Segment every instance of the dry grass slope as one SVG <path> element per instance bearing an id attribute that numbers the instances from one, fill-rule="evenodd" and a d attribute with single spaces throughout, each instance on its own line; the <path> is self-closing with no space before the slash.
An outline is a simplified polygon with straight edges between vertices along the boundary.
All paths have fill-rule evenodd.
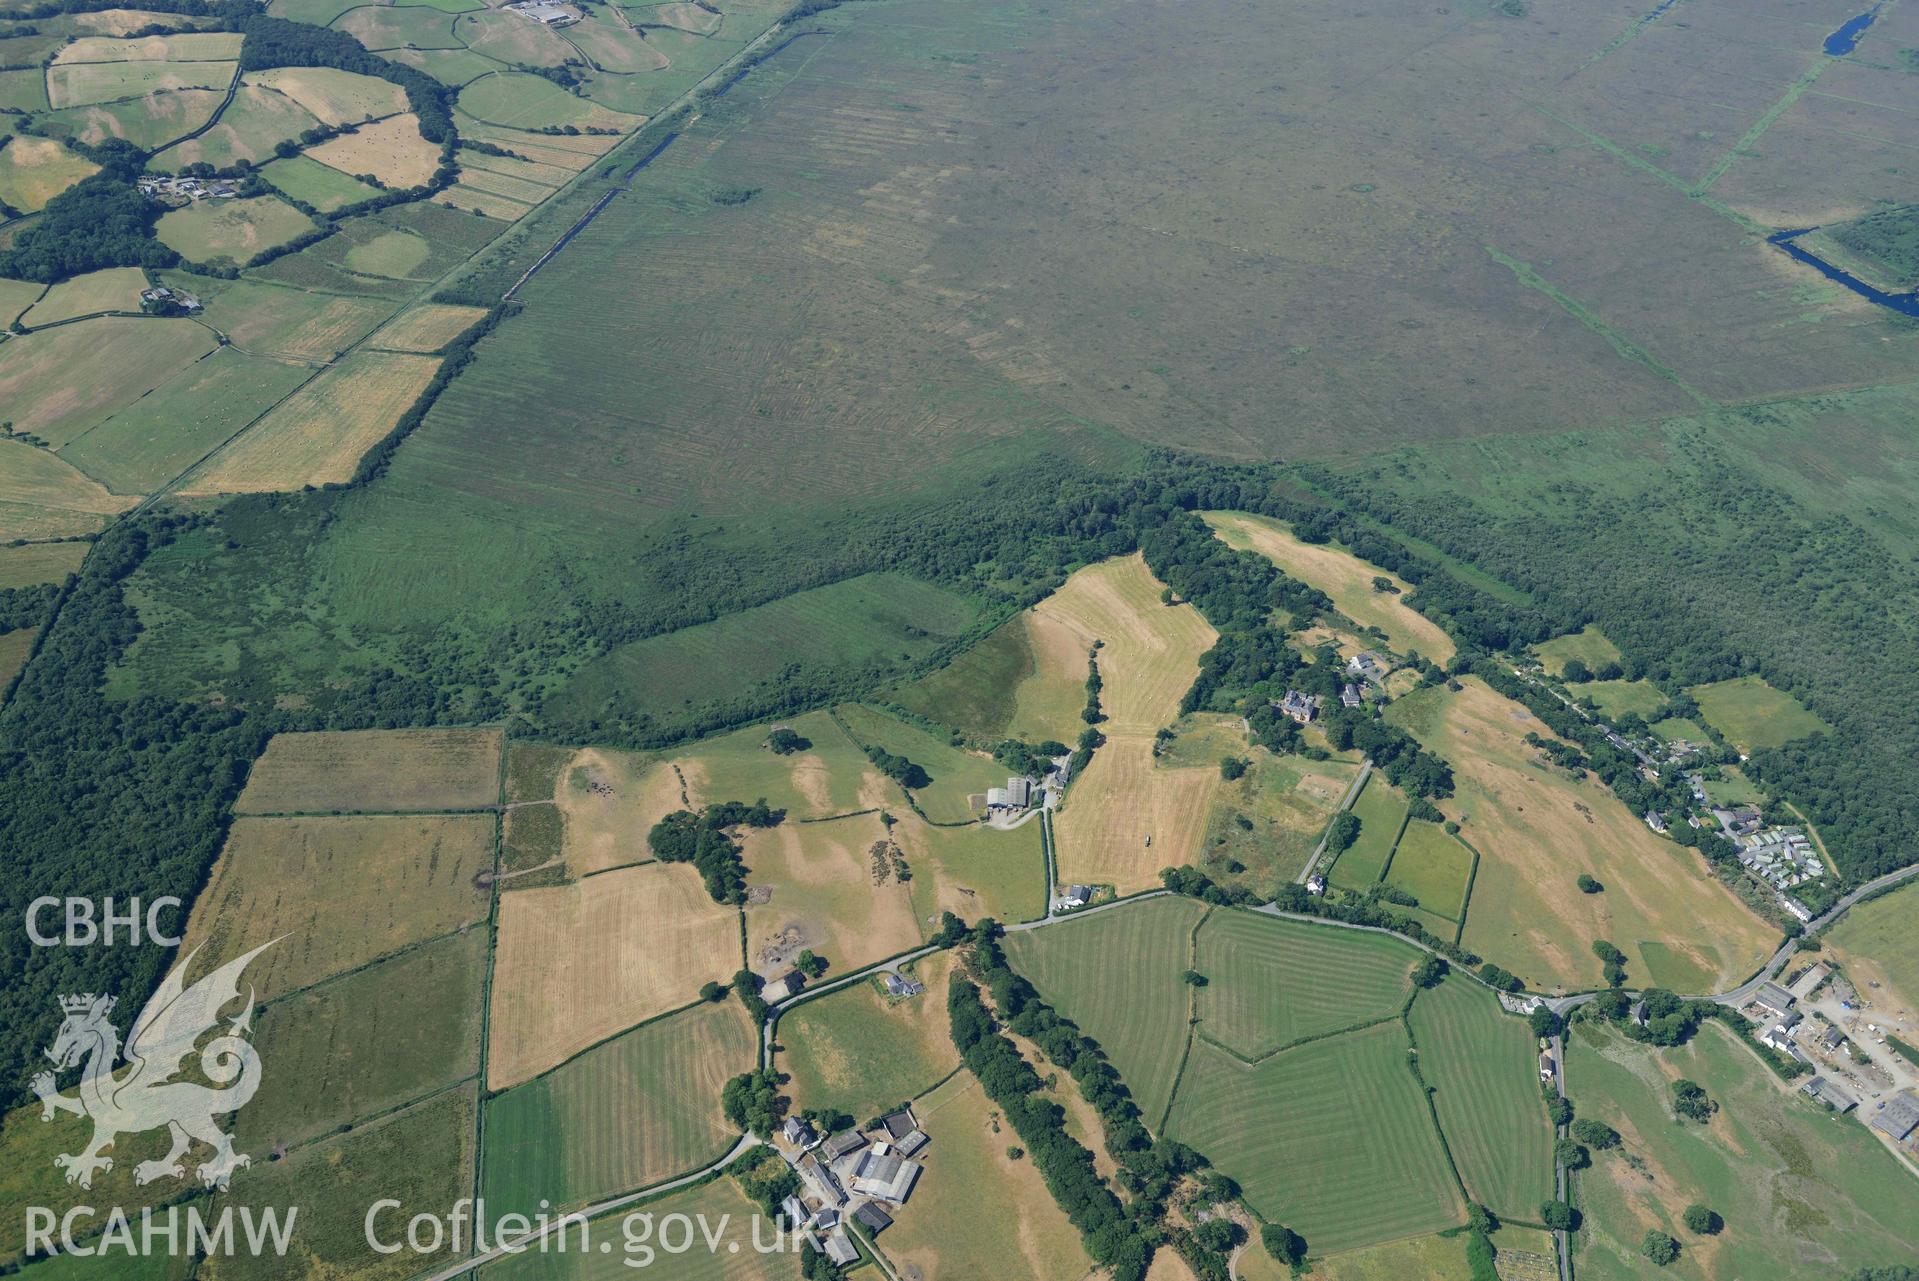
<path id="1" fill-rule="evenodd" d="M 200 494 L 289 490 L 310 484 L 342 483 L 350 479 L 361 457 L 385 436 L 425 389 L 439 367 L 438 357 L 370 351 L 356 354 L 318 376 L 275 409 L 188 480 L 184 492 Z"/>
<path id="2" fill-rule="evenodd" d="M 394 951 L 487 919 L 490 897 L 478 880 L 493 864 L 495 823 L 491 815 L 236 819 L 208 885 L 193 905 L 183 952 L 204 949 L 195 972 L 277 939 L 252 965 L 247 975 L 263 1000 L 315 983 Z"/>
<path id="3" fill-rule="evenodd" d="M 1215 642 L 1218 633 L 1189 605 L 1166 606 L 1159 598 L 1163 587 L 1137 554 L 1081 569 L 1035 610 L 1078 636 L 1085 651 L 1098 641 L 1106 742 L 1073 786 L 1056 823 L 1058 875 L 1064 881 L 1111 884 L 1122 893 L 1153 886 L 1160 868 L 1196 862 L 1211 798 L 1220 783 L 1217 768 L 1161 768 L 1152 759 L 1153 734 L 1176 719 L 1179 702 L 1197 674 L 1199 656 Z"/>
<path id="4" fill-rule="evenodd" d="M 612 871 L 573 884 L 508 892 L 501 898 L 489 1030 L 488 1088 L 501 1089 L 527 1079 L 616 1032 L 694 1000 L 703 982 L 728 979 L 740 966 L 739 915 L 734 909 L 713 903 L 691 866 L 651 864 Z"/>
<path id="5" fill-rule="evenodd" d="M 276 735 L 253 766 L 235 810 L 240 813 L 404 812 L 482 808 L 497 802 L 504 733 L 497 729 L 426 729 L 414 730 L 330 731 Z"/>

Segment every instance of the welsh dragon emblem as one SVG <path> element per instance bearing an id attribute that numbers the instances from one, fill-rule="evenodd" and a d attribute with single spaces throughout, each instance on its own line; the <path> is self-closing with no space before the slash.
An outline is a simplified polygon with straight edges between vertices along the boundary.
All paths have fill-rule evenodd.
<path id="1" fill-rule="evenodd" d="M 43 1123 L 64 1111 L 93 1120 L 93 1137 L 82 1153 L 55 1156 L 68 1181 L 88 1189 L 96 1172 L 112 1170 L 113 1160 L 101 1154 L 119 1135 L 168 1127 L 172 1146 L 163 1159 L 141 1162 L 134 1171 L 140 1185 L 165 1177 L 185 1178 L 183 1159 L 195 1139 L 213 1148 L 213 1156 L 197 1168 L 202 1184 L 225 1189 L 234 1171 L 251 1163 L 249 1157 L 235 1152 L 232 1137 L 213 1120 L 242 1108 L 255 1095 L 261 1079 L 260 1058 L 248 1040 L 254 1008 L 254 993 L 248 988 L 245 1011 L 229 1020 L 225 1031 L 198 1050 L 200 1070 L 214 1087 L 175 1079 L 203 1035 L 220 1022 L 220 1012 L 239 998 L 238 980 L 245 968 L 270 942 L 232 961 L 187 988 L 184 977 L 198 948 L 176 964 L 136 1019 L 124 1050 L 125 1068 L 115 1070 L 122 1053 L 117 1029 L 109 1019 L 115 1004 L 113 996 L 78 995 L 59 998 L 66 1017 L 47 1056 L 62 1071 L 85 1061 L 75 1097 L 59 1094 L 54 1072 L 40 1072 L 30 1084 L 41 1102 Z"/>

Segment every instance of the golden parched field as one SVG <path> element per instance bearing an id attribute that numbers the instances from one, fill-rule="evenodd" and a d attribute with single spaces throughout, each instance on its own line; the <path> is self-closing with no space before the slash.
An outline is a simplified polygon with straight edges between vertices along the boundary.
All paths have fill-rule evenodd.
<path id="1" fill-rule="evenodd" d="M 0 150 L 0 199 L 25 213 L 37 212 L 54 196 L 99 170 L 99 166 L 66 148 L 56 140 L 16 136 Z"/>
<path id="2" fill-rule="evenodd" d="M 1201 513 L 1202 518 L 1228 546 L 1265 556 L 1288 575 L 1325 593 L 1343 615 L 1362 627 L 1377 627 L 1386 633 L 1391 648 L 1402 655 L 1414 651 L 1442 665 L 1450 662 L 1457 649 L 1443 629 L 1404 602 L 1404 594 L 1414 590 L 1406 581 L 1334 544 L 1311 544 L 1301 541 L 1284 521 L 1243 513 L 1218 511 Z M 1398 588 L 1398 593 L 1375 591 L 1373 578 L 1384 577 Z"/>
<path id="3" fill-rule="evenodd" d="M 1016 1137 L 970 1072 L 961 1072 L 915 1105 L 915 1114 L 934 1141 L 909 1206 L 879 1240 L 882 1252 L 900 1269 L 929 1281 L 963 1281 L 991 1277 L 1027 1277 L 1074 1281 L 1092 1272 L 1078 1235 L 1051 1194 L 1031 1159 L 1013 1160 L 1006 1152 Z"/>
<path id="4" fill-rule="evenodd" d="M 333 68 L 275 68 L 247 73 L 244 82 L 285 95 L 325 124 L 340 125 L 392 115 L 406 110 L 405 91 L 398 86 L 377 78 Z"/>
<path id="5" fill-rule="evenodd" d="M 1106 742 L 1071 788 L 1055 823 L 1058 880 L 1112 885 L 1122 894 L 1155 885 L 1160 868 L 1197 862 L 1208 810 L 1220 780 L 1217 767 L 1163 768 L 1152 759 L 1153 733 L 1176 720 L 1179 702 L 1198 673 L 1198 657 L 1214 644 L 1218 634 L 1192 606 L 1161 603 L 1162 586 L 1137 554 L 1081 569 L 1034 609 L 1077 635 L 1086 650 L 1098 639 Z"/>
<path id="6" fill-rule="evenodd" d="M 374 336 L 372 345 L 384 349 L 409 352 L 430 353 L 438 351 L 463 333 L 486 314 L 484 308 L 426 302 L 400 315 Z"/>
<path id="7" fill-rule="evenodd" d="M 1437 686 L 1396 701 L 1387 716 L 1452 765 L 1457 794 L 1439 804 L 1481 856 L 1461 943 L 1542 989 L 1588 989 L 1601 983 L 1601 964 L 1590 951 L 1593 940 L 1607 939 L 1627 954 L 1629 982 L 1698 993 L 1729 987 L 1756 969 L 1777 941 L 1773 931 L 1705 870 L 1700 855 L 1655 835 L 1606 788 L 1590 776 L 1574 780 L 1523 741 L 1526 733 L 1555 738 L 1544 722 L 1472 677 L 1455 694 Z M 1580 873 L 1590 873 L 1606 887 L 1602 893 L 1585 895 L 1575 885 Z"/>
<path id="8" fill-rule="evenodd" d="M 53 454 L 18 441 L 0 439 L 0 542 L 20 538 L 58 538 L 96 532 L 105 525 L 108 518 L 138 503 L 136 496 L 117 496 Z"/>
<path id="9" fill-rule="evenodd" d="M 871 846 L 887 839 L 887 831 L 878 813 L 812 823 L 785 822 L 769 830 L 742 830 L 743 855 L 752 888 L 771 890 L 770 901 L 746 906 L 748 964 L 765 974 L 779 967 L 763 958 L 794 942 L 826 958 L 841 973 L 917 947 L 921 941 L 909 888 L 888 874 L 884 884 L 873 883 Z"/>
<path id="10" fill-rule="evenodd" d="M 389 188 L 404 189 L 428 183 L 439 164 L 440 147 L 421 136 L 417 117 L 408 112 L 359 127 L 355 132 L 339 135 L 305 151 L 308 156 L 351 176 L 371 174 Z"/>
<path id="11" fill-rule="evenodd" d="M 341 483 L 351 478 L 360 458 L 392 428 L 432 379 L 440 364 L 437 357 L 366 351 L 351 356 L 308 383 L 210 461 L 202 471 L 190 478 L 183 492 L 200 495 L 297 489 L 306 484 Z"/>
<path id="12" fill-rule="evenodd" d="M 646 839 L 653 824 L 672 811 L 687 807 L 674 766 L 647 756 L 604 749 L 582 749 L 560 769 L 553 795 L 565 823 L 562 850 L 569 876 L 578 877 L 653 859 Z"/>
<path id="13" fill-rule="evenodd" d="M 275 735 L 254 765 L 234 810 L 246 814 L 357 812 L 375 813 L 483 808 L 497 803 L 503 734 L 498 728 L 307 732 Z"/>
<path id="14" fill-rule="evenodd" d="M 506 892 L 500 899 L 489 1033 L 488 1086 L 496 1090 L 525 1080 L 618 1031 L 694 1000 L 703 982 L 728 980 L 740 967 L 740 917 L 736 909 L 713 902 L 692 866 L 657 863 L 615 870 L 571 884 Z"/>
<path id="15" fill-rule="evenodd" d="M 62 48 L 54 60 L 56 65 L 75 63 L 201 61 L 231 60 L 238 57 L 242 38 L 239 34 L 222 32 L 187 32 L 122 39 L 99 36 L 79 38 Z"/>
<path id="16" fill-rule="evenodd" d="M 205 947 L 194 968 L 221 963 L 270 940 L 279 940 L 253 963 L 246 976 L 262 1000 L 299 989 L 397 950 L 487 919 L 491 897 L 479 880 L 493 866 L 495 823 L 493 815 L 236 818 L 208 885 L 193 905 L 182 952 Z"/>

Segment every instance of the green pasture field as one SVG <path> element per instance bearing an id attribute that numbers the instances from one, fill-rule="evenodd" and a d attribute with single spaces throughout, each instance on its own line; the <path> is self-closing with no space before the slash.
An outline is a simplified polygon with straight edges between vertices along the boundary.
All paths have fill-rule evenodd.
<path id="1" fill-rule="evenodd" d="M 194 1260 L 190 1254 L 162 1254 L 91 1256 L 63 1255 L 36 1263 L 20 1274 L 30 1281 L 151 1281 L 183 1281 L 192 1275 Z"/>
<path id="2" fill-rule="evenodd" d="M 1053 739 L 1072 744 L 1083 724 L 1079 716 L 1085 702 L 1083 680 L 1047 673 L 1035 654 L 1035 616 L 1029 611 L 1016 615 L 938 671 L 887 692 L 889 700 L 980 741 L 992 741 L 1010 737 L 1035 742 Z"/>
<path id="3" fill-rule="evenodd" d="M 81 541 L 0 547 L 0 590 L 32 586 L 42 583 L 59 581 L 78 569 L 90 547 L 89 543 Z"/>
<path id="4" fill-rule="evenodd" d="M 1735 766 L 1725 766 L 1720 768 L 1721 777 L 1717 779 L 1707 778 L 1704 785 L 1709 799 L 1716 804 L 1729 805 L 1752 804 L 1764 804 L 1766 793 Z"/>
<path id="5" fill-rule="evenodd" d="M 10 324 L 34 303 L 48 288 L 40 283 L 0 278 L 0 324 Z"/>
<path id="6" fill-rule="evenodd" d="M 382 51 L 406 47 L 425 49 L 457 49 L 466 47 L 453 32 L 453 13 L 428 6 L 388 7 L 368 5 L 346 12 L 332 24 L 334 28 L 353 36 L 370 50 Z"/>
<path id="7" fill-rule="evenodd" d="M 326 26 L 343 13 L 358 6 L 364 0 L 271 0 L 267 11 L 274 17 L 321 26 Z"/>
<path id="8" fill-rule="evenodd" d="M 1702 717 L 1728 741 L 1746 751 L 1777 746 L 1829 730 L 1829 726 L 1790 695 L 1772 687 L 1762 677 L 1750 676 L 1728 681 L 1691 687 L 1687 692 L 1698 701 Z"/>
<path id="9" fill-rule="evenodd" d="M 1590 698 L 1605 717 L 1614 718 L 1635 713 L 1649 722 L 1656 720 L 1668 701 L 1664 693 L 1647 680 L 1616 680 L 1612 681 L 1594 681 L 1571 686 L 1570 691 L 1575 698 Z"/>
<path id="10" fill-rule="evenodd" d="M 347 1123 L 358 1123 L 478 1073 L 483 986 L 489 941 L 483 929 L 432 941 L 368 968 L 277 1001 L 261 1010 L 255 1042 L 271 1070 L 264 1074 L 259 1094 L 235 1118 L 235 1135 L 243 1150 L 273 1149 L 315 1138 Z"/>
<path id="11" fill-rule="evenodd" d="M 1473 860 L 1472 852 L 1444 831 L 1440 825 L 1416 820 L 1409 822 L 1393 854 L 1385 880 L 1415 896 L 1421 907 L 1456 924 L 1464 916 Z"/>
<path id="12" fill-rule="evenodd" d="M 48 105 L 46 96 L 44 72 L 35 66 L 0 72 L 0 108 L 31 112 L 45 111 Z"/>
<path id="13" fill-rule="evenodd" d="M 472 1192 L 475 1088 L 471 1085 L 443 1094 L 367 1126 L 298 1149 L 276 1162 L 259 1159 L 235 1176 L 227 1199 L 237 1207 L 298 1207 L 296 1244 L 283 1259 L 268 1251 L 255 1255 L 242 1252 L 205 1259 L 195 1275 L 208 1281 L 324 1281 L 344 1275 L 368 1281 L 395 1281 L 455 1259 L 453 1251 L 377 1253 L 368 1242 L 366 1220 L 370 1207 L 382 1199 L 398 1200 L 404 1207 L 451 1206 Z M 377 1228 L 384 1241 L 403 1240 L 408 1210 L 380 1220 Z"/>
<path id="14" fill-rule="evenodd" d="M 160 386 L 216 349 L 216 339 L 207 329 L 188 320 L 102 316 L 11 339 L 0 345 L 0 402 L 6 402 L 15 433 L 36 435 L 56 450 L 65 446 L 102 420 Z"/>
<path id="15" fill-rule="evenodd" d="M 1149 1126 L 1156 1126 L 1171 1099 L 1185 1045 L 1192 991 L 1180 977 L 1192 964 L 1192 934 L 1207 910 L 1189 899 L 1161 898 L 1092 915 L 1085 920 L 1006 937 L 1004 945 L 1010 962 L 1060 1012 L 1101 1045 L 1137 1101 Z"/>
<path id="16" fill-rule="evenodd" d="M 1575 1239 L 1578 1275 L 1602 1281 L 1646 1275 L 1638 1244 L 1648 1228 L 1666 1232 L 1682 1243 L 1680 1260 L 1666 1271 L 1681 1278 L 1840 1276 L 1862 1267 L 1910 1261 L 1919 1251 L 1919 1184 L 1855 1117 L 1840 1117 L 1781 1085 L 1756 1055 L 1719 1024 L 1708 1024 L 1684 1047 L 1665 1051 L 1638 1045 L 1597 1024 L 1578 1024 L 1567 1048 L 1568 1081 L 1579 1114 L 1606 1122 L 1623 1136 L 1619 1153 L 1594 1153 L 1594 1167 L 1576 1177 L 1586 1226 Z M 1696 1081 L 1720 1106 L 1704 1126 L 1677 1120 L 1670 1110 L 1670 1083 L 1681 1076 Z M 1728 1227 L 1715 1238 L 1687 1232 L 1679 1216 L 1694 1201 L 1720 1212 Z"/>
<path id="17" fill-rule="evenodd" d="M 790 818 L 820 818 L 851 813 L 862 808 L 861 783 L 872 767 L 858 747 L 825 712 L 813 712 L 781 722 L 812 744 L 806 751 L 782 758 L 764 746 L 773 725 L 751 727 L 694 744 L 681 755 L 700 781 L 695 800 L 713 801 L 766 799 L 770 805 L 787 810 Z M 795 771 L 824 774 L 822 788 L 802 784 Z"/>
<path id="18" fill-rule="evenodd" d="M 240 354 L 229 346 L 189 366 L 150 393 L 81 434 L 62 450 L 62 456 L 118 493 L 146 493 L 175 478 L 311 376 L 311 369 Z"/>
<path id="19" fill-rule="evenodd" d="M 1650 727 L 1653 731 L 1667 741 L 1681 739 L 1698 744 L 1710 743 L 1710 736 L 1703 726 L 1690 719 L 1668 717 L 1652 723 Z"/>
<path id="20" fill-rule="evenodd" d="M 236 64 L 231 61 L 139 61 L 100 63 L 56 63 L 46 69 L 48 100 L 53 107 L 64 108 L 147 96 L 158 92 L 185 89 L 208 89 L 225 91 L 233 81 Z"/>
<path id="21" fill-rule="evenodd" d="M 1411 991 L 1410 972 L 1419 954 L 1411 945 L 1386 936 L 1312 925 L 1240 911 L 1216 911 L 1199 930 L 1194 968 L 1209 980 L 1198 992 L 1199 1032 L 1235 1056 L 1251 1060 L 1264 1058 L 1287 1046 L 1396 1015 Z"/>
<path id="22" fill-rule="evenodd" d="M 107 312 L 140 314 L 141 293 L 147 286 L 146 274 L 136 266 L 100 270 L 69 278 L 50 287 L 45 296 L 21 317 L 21 323 L 30 328 L 41 328 L 65 321 Z"/>
<path id="23" fill-rule="evenodd" d="M 989 915 L 1005 923 L 1037 919 L 1046 911 L 1046 877 L 1041 819 L 1035 818 L 1008 832 L 973 823 L 963 827 L 937 827 L 903 819 L 893 834 L 904 846 L 913 878 L 909 886 L 913 908 L 924 934 L 930 933 L 943 910 L 953 910 L 964 918 Z"/>
<path id="24" fill-rule="evenodd" d="M 1193 1046 L 1166 1129 L 1167 1135 L 1206 1154 L 1219 1170 L 1238 1181 L 1251 1208 L 1267 1221 L 1284 1223 L 1298 1231 L 1317 1255 L 1444 1229 L 1464 1221 L 1464 1206 L 1424 1096 L 1408 1064 L 1409 1041 L 1402 1023 L 1392 1020 L 1373 1027 L 1297 1046 L 1251 1067 L 1201 1040 Z"/>
<path id="25" fill-rule="evenodd" d="M 451 88 L 459 88 L 473 80 L 502 69 L 498 62 L 479 53 L 461 48 L 450 50 L 391 50 L 384 54 L 389 60 L 415 67 Z"/>
<path id="26" fill-rule="evenodd" d="M 928 786 L 914 790 L 914 797 L 930 821 L 937 823 L 962 823 L 974 820 L 982 811 L 968 804 L 968 795 L 984 793 L 988 788 L 1004 786 L 1009 771 L 992 759 L 952 746 L 943 735 L 935 735 L 879 709 L 859 704 L 846 704 L 835 712 L 857 742 L 902 756 L 922 767 L 933 780 Z"/>
<path id="27" fill-rule="evenodd" d="M 555 702 L 560 711 L 596 707 L 618 690 L 637 703 L 640 712 L 662 720 L 687 716 L 687 709 L 750 707 L 765 685 L 795 661 L 825 673 L 882 672 L 924 659 L 942 644 L 962 636 L 977 617 L 973 603 L 943 588 L 892 572 L 858 577 L 801 592 L 711 623 L 620 646 L 582 670 Z"/>
<path id="28" fill-rule="evenodd" d="M 377 189 L 304 155 L 274 161 L 261 169 L 262 178 L 286 195 L 327 213 L 380 195 Z"/>
<path id="29" fill-rule="evenodd" d="M 49 114 L 40 121 L 51 135 L 70 137 L 96 145 L 111 138 L 122 138 L 145 150 L 159 149 L 204 125 L 225 101 L 224 91 L 212 89 L 179 89 L 122 102 L 87 105 Z"/>
<path id="30" fill-rule="evenodd" d="M 952 1046 L 946 1011 L 946 977 L 953 967 L 950 957 L 934 956 L 915 963 L 907 972 L 925 985 L 925 993 L 900 1000 L 887 996 L 878 981 L 869 979 L 799 1005 L 779 1019 L 777 1040 L 783 1049 L 777 1066 L 792 1077 L 789 1089 L 799 1108 L 834 1109 L 862 1121 L 926 1092 L 960 1066 L 957 1052 Z"/>
<path id="31" fill-rule="evenodd" d="M 758 1035 L 738 1001 L 728 1000 L 655 1020 L 585 1052 L 540 1077 L 491 1098 L 486 1105 L 484 1195 L 501 1210 L 535 1213 L 542 1198 L 561 1208 L 576 1207 L 611 1194 L 657 1182 L 720 1157 L 737 1138 L 720 1109 L 720 1091 L 728 1079 L 754 1067 Z"/>
<path id="32" fill-rule="evenodd" d="M 311 218 L 275 196 L 217 201 L 199 201 L 161 216 L 155 237 L 191 262 L 246 262 L 263 251 L 281 245 L 317 229 Z"/>
<path id="33" fill-rule="evenodd" d="M 569 1239 L 576 1247 L 566 1250 L 532 1251 L 491 1263 L 479 1271 L 480 1281 L 628 1281 L 637 1276 L 673 1281 L 800 1281 L 800 1258 L 796 1251 L 758 1253 L 752 1247 L 750 1219 L 759 1211 L 730 1178 L 722 1177 L 635 1207 L 626 1207 L 592 1223 L 591 1249 L 577 1249 L 578 1230 Z M 626 1254 L 623 1221 L 634 1212 L 651 1214 L 655 1223 L 680 1214 L 697 1223 L 702 1215 L 713 1232 L 723 1234 L 721 1248 L 709 1251 L 703 1245 L 677 1254 L 654 1249 L 650 1255 Z M 598 1250 L 600 1240 L 614 1246 L 608 1253 Z M 736 1254 L 725 1248 L 733 1243 L 741 1247 Z M 771 1226 L 762 1225 L 762 1242 Z"/>
<path id="34" fill-rule="evenodd" d="M 459 110 L 481 121 L 522 129 L 538 129 L 554 126 L 637 128 L 641 121 L 620 111 L 611 111 L 576 97 L 541 77 L 520 72 L 503 72 L 474 81 L 459 93 Z"/>
<path id="35" fill-rule="evenodd" d="M 1533 1035 L 1525 1019 L 1503 1013 L 1491 992 L 1455 975 L 1416 995 L 1409 1017 L 1422 1076 L 1429 1087 L 1448 1148 L 1470 1197 L 1503 1217 L 1535 1220 L 1539 1203 L 1553 1194 L 1553 1132 L 1541 1095 Z"/>
<path id="36" fill-rule="evenodd" d="M 1360 830 L 1352 845 L 1339 854 L 1329 873 L 1329 881 L 1343 888 L 1362 889 L 1377 882 L 1385 871 L 1401 829 L 1407 821 L 1407 802 L 1382 775 L 1371 776 L 1350 810 L 1360 821 Z"/>
<path id="37" fill-rule="evenodd" d="M 1560 676 L 1568 660 L 1577 659 L 1594 671 L 1605 664 L 1622 660 L 1621 652 L 1596 625 L 1588 624 L 1582 631 L 1558 637 L 1533 646 L 1532 651 L 1550 675 Z"/>
<path id="38" fill-rule="evenodd" d="M 249 355 L 312 364 L 333 360 L 392 314 L 395 307 L 384 301 L 307 292 L 250 280 L 220 281 L 186 275 L 162 273 L 162 281 L 194 291 L 205 304 L 200 319 L 227 335 L 231 343 Z"/>

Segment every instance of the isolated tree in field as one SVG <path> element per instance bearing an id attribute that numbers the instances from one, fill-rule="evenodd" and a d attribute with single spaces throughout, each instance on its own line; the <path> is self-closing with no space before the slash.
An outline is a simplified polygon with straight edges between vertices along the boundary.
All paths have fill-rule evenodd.
<path id="1" fill-rule="evenodd" d="M 1449 970 L 1448 962 L 1443 958 L 1435 954 L 1427 953 L 1418 963 L 1412 973 L 1413 982 L 1420 988 L 1429 989 L 1441 982 Z"/>
<path id="2" fill-rule="evenodd" d="M 1720 1215 L 1704 1205 L 1695 1203 L 1687 1205 L 1683 1213 L 1683 1220 L 1688 1230 L 1698 1235 L 1715 1235 L 1723 1229 L 1724 1221 Z"/>
<path id="3" fill-rule="evenodd" d="M 1562 679 L 1569 683 L 1584 683 L 1592 680 L 1592 673 L 1583 661 L 1575 658 L 1567 661 L 1564 665 L 1562 671 Z"/>
<path id="4" fill-rule="evenodd" d="M 1671 1084 L 1674 1110 L 1680 1117 L 1703 1123 L 1708 1122 L 1717 1109 L 1717 1105 L 1700 1085 L 1688 1079 L 1681 1078 Z"/>
<path id="5" fill-rule="evenodd" d="M 1294 1267 L 1302 1265 L 1307 1255 L 1307 1244 L 1304 1238 L 1286 1226 L 1275 1224 L 1267 1224 L 1262 1227 L 1261 1236 L 1262 1243 L 1272 1258 L 1281 1263 Z"/>
<path id="6" fill-rule="evenodd" d="M 806 948 L 795 958 L 795 967 L 810 978 L 817 978 L 828 969 L 828 961 Z"/>
<path id="7" fill-rule="evenodd" d="M 1220 765 L 1221 778 L 1227 781 L 1235 781 L 1244 776 L 1251 763 L 1247 758 L 1231 756 L 1221 758 Z"/>
<path id="8" fill-rule="evenodd" d="M 1578 889 L 1587 894 L 1594 894 L 1602 892 L 1604 888 L 1602 883 L 1589 874 L 1583 873 L 1577 878 Z"/>
<path id="9" fill-rule="evenodd" d="M 1574 1138 L 1592 1148 L 1600 1150 L 1609 1150 L 1618 1146 L 1620 1142 L 1620 1136 L 1613 1128 L 1600 1121 L 1590 1118 L 1582 1118 L 1573 1122 L 1570 1128 L 1570 1132 Z"/>
<path id="10" fill-rule="evenodd" d="M 1670 1236 L 1656 1230 L 1649 1230 L 1642 1240 L 1640 1251 L 1643 1256 L 1658 1266 L 1664 1267 L 1677 1260 L 1680 1250 L 1678 1242 Z"/>
<path id="11" fill-rule="evenodd" d="M 1196 971 L 1189 969 L 1183 973 L 1182 978 L 1185 983 L 1195 988 L 1207 986 L 1209 981 L 1206 976 Z"/>
<path id="12" fill-rule="evenodd" d="M 1394 584 L 1391 579 L 1377 574 L 1371 581 L 1372 590 L 1378 593 L 1398 594 L 1399 590 Z"/>
<path id="13" fill-rule="evenodd" d="M 1541 1208 L 1540 1221 L 1548 1228 L 1555 1231 L 1572 1231 L 1577 1229 L 1581 1220 L 1579 1212 L 1567 1202 L 1560 1200 L 1549 1200 L 1542 1203 Z"/>
<path id="14" fill-rule="evenodd" d="M 773 730 L 765 741 L 765 746 L 776 754 L 786 755 L 807 750 L 812 746 L 810 741 L 788 727 L 780 727 Z"/>
<path id="15" fill-rule="evenodd" d="M 727 991 L 726 987 L 715 981 L 709 981 L 701 987 L 699 994 L 702 1000 L 712 1003 L 717 1003 L 723 999 Z"/>

